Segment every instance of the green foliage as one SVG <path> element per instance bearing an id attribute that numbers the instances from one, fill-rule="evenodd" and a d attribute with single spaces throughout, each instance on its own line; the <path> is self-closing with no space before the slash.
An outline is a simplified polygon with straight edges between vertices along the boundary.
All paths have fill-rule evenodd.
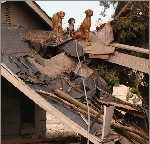
<path id="1" fill-rule="evenodd" d="M 140 96 L 140 92 L 137 90 L 139 89 L 133 88 L 129 91 L 132 93 L 138 95 L 136 96 Z"/>
<path id="2" fill-rule="evenodd" d="M 128 101 L 132 98 L 133 103 L 135 104 L 141 100 L 140 95 L 140 91 L 139 93 L 138 89 L 134 88 L 130 88 L 128 92 L 127 93 L 126 97 L 126 101 L 130 102 Z"/>
<path id="3" fill-rule="evenodd" d="M 117 1 L 99 1 L 99 5 L 102 7 L 105 7 L 103 8 L 105 9 L 101 10 L 100 15 L 104 17 L 107 16 L 106 13 L 107 9 L 109 9 L 112 5 L 115 9 L 115 7 L 117 3 Z"/>
<path id="4" fill-rule="evenodd" d="M 126 13 L 125 13 L 118 18 L 117 20 L 113 20 L 111 23 L 114 33 L 114 38 L 117 42 L 125 44 L 130 45 L 141 47 L 144 45 L 145 47 L 143 48 L 148 48 L 148 45 L 145 43 L 148 43 L 149 39 L 149 33 L 148 35 L 149 25 L 149 17 L 148 13 L 143 14 L 142 11 L 141 5 L 140 1 L 135 1 L 137 2 L 132 2 L 132 5 L 127 9 Z M 124 4 L 122 6 L 120 1 L 120 5 L 117 6 L 118 7 L 120 6 L 120 8 L 115 8 L 121 10 L 122 8 L 126 3 L 121 2 Z M 117 14 L 116 12 L 116 14 L 115 17 Z"/>
<path id="5" fill-rule="evenodd" d="M 109 70 L 107 66 L 103 64 L 99 65 L 98 66 L 98 71 L 100 76 L 103 77 L 106 82 L 111 85 L 115 86 L 119 86 L 119 80 L 117 76 L 117 71 L 115 69 L 111 69 Z"/>
<path id="6" fill-rule="evenodd" d="M 146 48 L 147 49 L 149 49 L 149 2 L 147 1 L 132 1 L 132 4 L 118 17 L 120 18 L 114 19 L 111 22 L 114 38 L 114 42 L 116 42 L 128 45 Z M 131 69 L 127 68 L 123 68 L 120 66 L 114 65 L 113 69 L 109 64 L 105 63 L 101 63 L 98 68 L 99 74 L 104 78 L 106 82 L 116 86 L 116 85 L 123 84 L 129 87 L 131 87 L 129 92 L 127 94 L 127 99 L 128 101 L 131 97 L 132 98 L 134 103 L 144 98 L 148 99 L 149 95 L 149 91 L 148 87 L 149 81 L 149 75 L 143 73 L 143 77 L 141 79 L 141 73 L 137 71 L 132 71 Z M 104 8 L 103 12 L 103 16 L 106 16 L 106 10 L 111 7 L 111 5 L 115 6 L 117 4 L 113 18 L 115 18 L 126 4 L 129 2 L 127 1 L 114 1 L 116 2 L 110 1 L 111 2 L 105 1 L 100 1 L 100 6 L 103 6 Z M 142 54 L 140 53 L 127 51 L 125 50 L 117 50 L 124 53 L 129 54 L 140 57 L 148 58 L 147 55 Z"/>
<path id="7" fill-rule="evenodd" d="M 111 21 L 111 23 L 114 33 L 114 38 L 117 42 L 125 44 L 132 45 L 140 47 L 148 48 L 149 45 L 147 44 L 149 41 L 149 33 L 148 35 L 149 27 L 149 9 L 146 7 L 144 7 L 146 2 L 144 3 L 140 1 L 133 1 L 132 3 L 122 15 L 116 20 Z M 122 9 L 128 2 L 129 1 L 100 1 L 99 3 L 101 7 L 103 6 L 104 8 L 105 9 L 101 11 L 100 16 L 101 14 L 104 18 L 106 16 L 106 12 L 111 6 L 115 7 L 116 6 L 115 12 L 113 17 L 117 16 L 118 14 Z M 148 6 L 148 1 L 147 4 Z"/>

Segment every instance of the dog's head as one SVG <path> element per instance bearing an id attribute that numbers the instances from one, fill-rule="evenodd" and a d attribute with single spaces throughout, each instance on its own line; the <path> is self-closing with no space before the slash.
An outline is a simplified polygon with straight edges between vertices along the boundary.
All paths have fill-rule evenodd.
<path id="1" fill-rule="evenodd" d="M 61 17 L 63 19 L 65 15 L 65 12 L 61 11 L 60 11 L 56 13 L 58 17 Z"/>
<path id="2" fill-rule="evenodd" d="M 70 18 L 68 21 L 69 24 L 75 24 L 75 19 L 74 18 Z"/>
<path id="3" fill-rule="evenodd" d="M 93 11 L 90 9 L 89 9 L 85 11 L 85 14 L 88 16 L 93 16 Z"/>

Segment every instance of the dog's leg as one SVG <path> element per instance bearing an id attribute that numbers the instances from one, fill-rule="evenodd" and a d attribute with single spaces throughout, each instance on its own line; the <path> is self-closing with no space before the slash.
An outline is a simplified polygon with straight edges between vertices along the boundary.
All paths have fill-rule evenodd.
<path id="1" fill-rule="evenodd" d="M 56 37 L 56 27 L 54 25 L 53 28 L 54 37 Z"/>
<path id="2" fill-rule="evenodd" d="M 67 26 L 67 30 L 68 38 L 70 34 L 69 33 L 69 28 Z"/>
<path id="3" fill-rule="evenodd" d="M 70 29 L 68 32 L 68 36 L 70 37 Z"/>
<path id="4" fill-rule="evenodd" d="M 60 31 L 60 41 L 64 41 L 62 39 L 62 27 L 63 26 L 59 27 Z"/>
<path id="5" fill-rule="evenodd" d="M 54 31 L 56 39 L 56 42 L 58 42 L 58 26 L 55 26 Z"/>
<path id="6" fill-rule="evenodd" d="M 87 35 L 86 40 L 87 42 L 91 42 L 90 35 L 90 29 L 87 30 Z"/>
<path id="7" fill-rule="evenodd" d="M 86 40 L 86 44 L 88 41 L 88 30 L 86 28 L 85 32 Z"/>
<path id="8" fill-rule="evenodd" d="M 72 32 L 74 38 L 75 35 L 74 28 Z"/>

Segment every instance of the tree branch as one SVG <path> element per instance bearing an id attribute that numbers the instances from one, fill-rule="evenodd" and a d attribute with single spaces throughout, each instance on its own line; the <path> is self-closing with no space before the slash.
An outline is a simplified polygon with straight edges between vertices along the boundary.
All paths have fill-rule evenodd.
<path id="1" fill-rule="evenodd" d="M 132 1 L 129 1 L 121 10 L 115 18 L 115 19 L 119 18 L 122 14 L 126 12 L 127 8 L 132 4 Z"/>

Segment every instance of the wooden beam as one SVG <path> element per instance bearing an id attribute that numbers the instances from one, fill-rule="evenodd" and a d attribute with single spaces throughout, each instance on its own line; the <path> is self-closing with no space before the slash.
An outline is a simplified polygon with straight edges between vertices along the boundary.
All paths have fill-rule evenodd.
<path id="1" fill-rule="evenodd" d="M 79 133 L 85 137 L 87 137 L 88 139 L 88 132 L 77 124 L 71 120 L 54 107 L 47 101 L 43 98 L 37 93 L 28 86 L 11 71 L 5 64 L 1 63 L 1 75 L 5 78 L 17 88 L 22 92 L 28 97 L 45 110 L 49 113 L 50 113 L 55 117 L 58 119 L 67 126 L 71 128 L 75 133 Z M 99 144 L 100 140 L 93 135 L 89 133 L 89 140 L 95 144 Z"/>
<path id="2" fill-rule="evenodd" d="M 150 74 L 149 73 L 149 59 L 140 58 L 135 56 L 130 55 L 117 52 L 114 52 L 112 56 L 111 54 L 109 60 L 106 61 L 110 62 L 115 63 L 126 67 L 141 71 L 142 72 Z"/>
<path id="3" fill-rule="evenodd" d="M 52 24 L 52 20 L 51 22 L 50 17 L 48 17 L 48 15 L 44 13 L 45 12 L 36 5 L 36 4 L 31 1 L 24 1 L 39 15 L 44 21 L 45 19 L 45 22 L 51 26 L 53 29 Z"/>
<path id="4" fill-rule="evenodd" d="M 115 106 L 112 106 L 108 107 L 104 106 L 104 111 L 103 122 L 102 135 L 102 139 L 106 137 L 108 135 L 111 128 L 110 125 L 111 127 L 111 123 L 114 111 Z"/>
<path id="5" fill-rule="evenodd" d="M 109 59 L 109 55 L 96 54 L 89 54 L 89 58 L 97 58 L 107 60 Z"/>
<path id="6" fill-rule="evenodd" d="M 137 52 L 146 53 L 144 54 L 149 54 L 149 50 L 147 49 L 142 48 L 133 46 L 126 45 L 117 43 L 114 43 L 110 44 L 111 46 L 116 47 L 123 49 L 129 50 Z"/>

